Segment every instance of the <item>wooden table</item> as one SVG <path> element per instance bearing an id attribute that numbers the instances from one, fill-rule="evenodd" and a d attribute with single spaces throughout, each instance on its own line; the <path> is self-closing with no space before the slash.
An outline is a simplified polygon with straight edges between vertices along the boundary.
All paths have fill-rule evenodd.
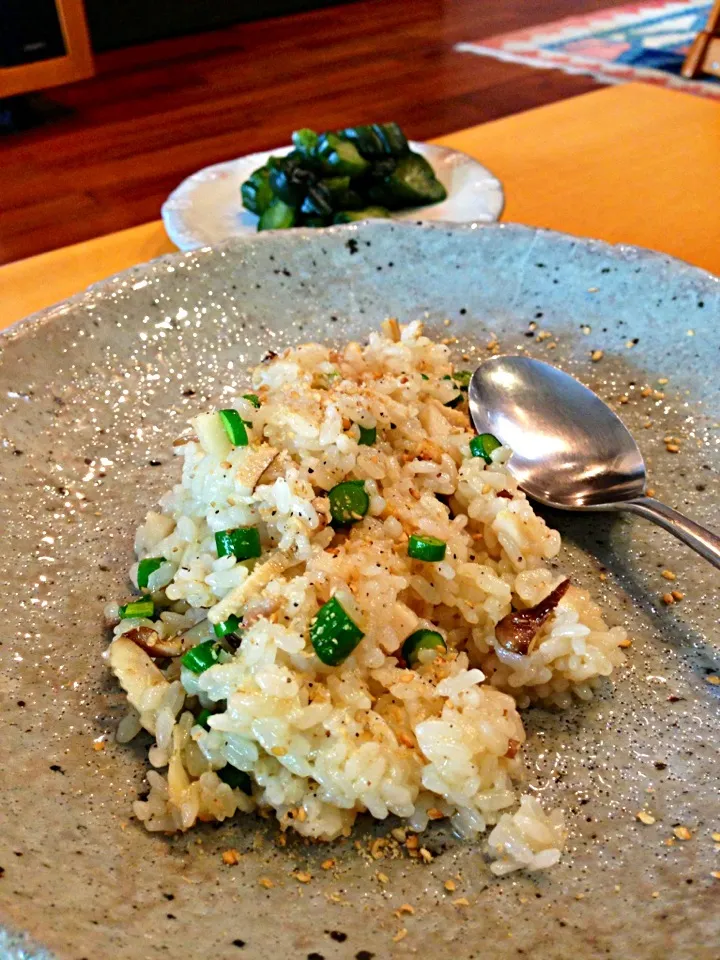
<path id="1" fill-rule="evenodd" d="M 720 105 L 710 100 L 639 84 L 612 87 L 445 136 L 436 142 L 476 156 L 502 180 L 507 201 L 502 219 L 660 250 L 720 274 L 720 198 L 716 187 L 720 162 Z M 157 221 L 0 267 L 0 328 L 62 299 L 107 276 L 175 249 L 165 234 L 161 221 Z"/>

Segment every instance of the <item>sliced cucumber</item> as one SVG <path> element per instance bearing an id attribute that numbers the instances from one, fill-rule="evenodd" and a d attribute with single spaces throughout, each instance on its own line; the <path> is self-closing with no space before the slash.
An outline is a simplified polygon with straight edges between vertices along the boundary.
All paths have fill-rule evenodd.
<path id="1" fill-rule="evenodd" d="M 258 231 L 290 228 L 294 226 L 296 222 L 296 214 L 294 209 L 281 200 L 276 198 L 272 202 L 267 209 L 261 216 L 257 226 Z"/>
<path id="2" fill-rule="evenodd" d="M 383 151 L 386 155 L 394 157 L 401 157 L 409 151 L 409 147 L 408 142 L 401 128 L 395 123 L 388 123 L 384 124 L 374 124 L 372 129 L 377 135 L 383 146 Z"/>
<path id="3" fill-rule="evenodd" d="M 352 177 L 360 176 L 368 169 L 369 165 L 368 161 L 362 157 L 352 142 L 342 139 L 335 134 L 329 133 L 320 135 L 317 146 L 315 156 L 319 161 L 324 172 L 331 176 L 338 175 L 346 175 Z"/>
<path id="4" fill-rule="evenodd" d="M 390 213 L 386 208 L 378 206 L 372 206 L 359 210 L 345 210 L 337 212 L 333 219 L 333 223 L 338 224 L 349 223 L 374 218 L 390 218 Z"/>
<path id="5" fill-rule="evenodd" d="M 309 158 L 313 156 L 318 142 L 318 134 L 314 131 L 308 128 L 304 128 L 293 132 L 292 139 L 293 144 L 296 150 L 304 156 Z"/>
<path id="6" fill-rule="evenodd" d="M 445 188 L 436 177 L 430 164 L 421 156 L 412 152 L 400 158 L 394 170 L 378 185 L 370 190 L 370 198 L 396 209 L 411 206 L 420 206 L 439 202 L 447 198 L 447 194 Z"/>
<path id="7" fill-rule="evenodd" d="M 357 126 L 338 131 L 338 135 L 343 139 L 350 141 L 355 145 L 359 153 L 364 157 L 371 160 L 382 156 L 385 152 L 384 144 L 372 126 Z"/>
<path id="8" fill-rule="evenodd" d="M 309 187 L 301 206 L 300 211 L 303 215 L 328 217 L 332 214 L 333 208 L 330 191 L 326 185 L 321 181 Z"/>
<path id="9" fill-rule="evenodd" d="M 250 212 L 260 215 L 265 211 L 272 201 L 273 195 L 269 182 L 270 169 L 265 166 L 254 171 L 251 175 L 241 186 L 241 197 L 244 207 Z"/>

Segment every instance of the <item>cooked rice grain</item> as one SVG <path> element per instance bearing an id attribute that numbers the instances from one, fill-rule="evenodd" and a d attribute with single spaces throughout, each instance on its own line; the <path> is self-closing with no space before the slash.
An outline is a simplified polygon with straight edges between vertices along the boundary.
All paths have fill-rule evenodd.
<path id="1" fill-rule="evenodd" d="M 302 345 L 255 369 L 252 387 L 262 400 L 259 410 L 240 396 L 232 404 L 248 424 L 249 447 L 233 447 L 208 414 L 194 419 L 188 441 L 174 449 L 183 457 L 182 477 L 137 531 L 137 558 L 165 557 L 148 585 L 163 613 L 152 621 L 120 621 L 109 659 L 134 708 L 117 733 L 124 742 L 142 725 L 157 737 L 149 761 L 166 772 L 149 771 L 150 797 L 134 804 L 135 813 L 150 831 L 188 830 L 197 820 L 220 820 L 259 808 L 272 808 L 281 824 L 309 837 L 327 840 L 349 833 L 359 811 L 381 819 L 395 813 L 418 831 L 442 813 L 462 836 L 475 837 L 495 823 L 488 840 L 496 874 L 555 864 L 566 837 L 559 812 L 545 814 L 536 800 L 524 796 L 515 814 L 524 729 L 517 709 L 538 701 L 559 706 L 592 696 L 593 685 L 622 662 L 623 630 L 608 629 L 587 593 L 571 586 L 524 656 L 497 644 L 494 627 L 506 614 L 540 602 L 563 579 L 546 564 L 560 552 L 560 537 L 537 516 L 505 466 L 510 450 L 495 450 L 490 464 L 468 452 L 472 432 L 465 407 L 445 407 L 458 393 L 448 348 L 424 337 L 420 323 L 410 323 L 396 340 L 374 333 L 366 346 L 351 342 L 340 352 L 318 344 Z M 158 671 L 144 651 L 130 643 L 133 626 L 152 625 L 162 638 L 181 635 L 185 649 L 214 636 L 212 626 L 233 614 L 244 620 L 240 648 L 221 653 L 219 663 L 197 676 L 174 659 Z M 318 660 L 309 639 L 310 624 L 322 604 L 335 594 L 366 635 L 351 655 L 336 668 Z M 364 480 L 371 506 L 364 520 L 337 532 L 330 525 L 328 491 L 345 478 Z M 217 556 L 215 532 L 242 526 L 258 526 L 264 554 L 252 562 Z M 404 639 L 422 626 L 441 631 L 449 649 L 440 659 L 424 653 L 413 670 L 398 655 Z M 430 564 L 407 558 L 407 540 L 413 532 L 440 538 L 448 544 L 444 561 Z M 253 796 L 222 781 L 225 766 L 248 773 Z M 378 430 L 373 446 L 359 445 L 360 427 Z M 201 708 L 213 711 L 206 728 L 194 722 Z"/>

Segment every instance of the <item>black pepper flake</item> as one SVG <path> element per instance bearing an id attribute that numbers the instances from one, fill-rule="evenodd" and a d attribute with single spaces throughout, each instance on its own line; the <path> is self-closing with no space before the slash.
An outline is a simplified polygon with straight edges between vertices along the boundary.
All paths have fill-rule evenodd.
<path id="1" fill-rule="evenodd" d="M 334 930 L 329 932 L 329 936 L 335 941 L 340 943 L 344 942 L 347 938 L 347 934 L 340 931 Z"/>
<path id="2" fill-rule="evenodd" d="M 349 238 L 345 245 L 349 251 L 351 255 L 356 254 L 359 248 L 358 241 L 354 238 Z"/>
<path id="3" fill-rule="evenodd" d="M 58 772 L 64 775 L 64 771 L 59 764 L 54 764 L 50 765 L 49 769 L 54 772 Z"/>
<path id="4" fill-rule="evenodd" d="M 373 960 L 375 954 L 369 951 L 365 950 L 359 950 L 355 956 L 355 960 Z"/>
<path id="5" fill-rule="evenodd" d="M 656 761 L 654 764 L 655 769 L 659 771 L 663 771 L 667 768 L 667 764 L 663 762 Z"/>
<path id="6" fill-rule="evenodd" d="M 153 459 L 148 462 L 150 466 L 154 467 L 162 465 L 162 461 Z"/>
<path id="7" fill-rule="evenodd" d="M 232 945 L 239 948 L 243 948 L 245 946 L 245 942 L 241 939 L 237 938 L 232 941 Z"/>

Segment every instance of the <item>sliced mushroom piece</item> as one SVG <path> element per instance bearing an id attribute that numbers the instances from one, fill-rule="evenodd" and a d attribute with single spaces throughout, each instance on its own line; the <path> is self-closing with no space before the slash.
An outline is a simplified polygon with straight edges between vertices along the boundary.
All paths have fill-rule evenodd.
<path id="1" fill-rule="evenodd" d="M 237 615 L 251 597 L 258 596 L 265 587 L 277 576 L 285 570 L 303 561 L 291 557 L 281 551 L 277 550 L 269 554 L 267 559 L 264 563 L 256 565 L 252 573 L 239 585 L 234 588 L 209 611 L 208 618 L 212 624 L 221 623 L 228 619 L 231 614 Z"/>
<path id="2" fill-rule="evenodd" d="M 265 597 L 257 600 L 249 602 L 242 618 L 242 629 L 248 629 L 259 620 L 268 617 L 280 607 L 281 603 L 280 599 L 276 597 Z"/>
<path id="3" fill-rule="evenodd" d="M 129 639 L 143 650 L 152 658 L 177 657 L 182 651 L 182 640 L 180 636 L 161 638 L 157 631 L 147 626 L 140 626 L 132 629 L 123 634 L 125 638 Z"/>
<path id="4" fill-rule="evenodd" d="M 544 599 L 534 606 L 525 610 L 512 612 L 499 621 L 495 629 L 495 635 L 498 642 L 504 649 L 516 654 L 527 655 L 538 631 L 558 605 L 570 586 L 570 579 L 565 579 L 548 594 Z"/>
<path id="5" fill-rule="evenodd" d="M 237 482 L 253 491 L 265 471 L 270 465 L 278 454 L 278 450 L 268 445 L 264 444 L 257 448 L 248 448 L 237 469 L 236 476 Z"/>
<path id="6" fill-rule="evenodd" d="M 388 318 L 381 323 L 381 327 L 386 337 L 394 342 L 399 342 L 401 338 L 401 329 L 397 319 L 395 318 Z"/>
<path id="7" fill-rule="evenodd" d="M 109 649 L 109 662 L 112 670 L 128 697 L 129 702 L 139 713 L 142 724 L 151 733 L 155 733 L 155 713 L 162 697 L 169 686 L 168 681 L 145 651 L 131 640 L 122 635 L 112 642 Z"/>

